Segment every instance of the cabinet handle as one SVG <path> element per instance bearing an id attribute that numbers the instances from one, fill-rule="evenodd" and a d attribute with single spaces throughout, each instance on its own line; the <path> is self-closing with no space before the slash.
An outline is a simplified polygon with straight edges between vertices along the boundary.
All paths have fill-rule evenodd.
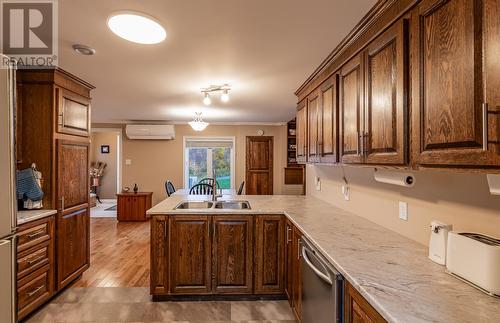
<path id="1" fill-rule="evenodd" d="M 42 229 L 40 230 L 30 234 L 28 234 L 28 238 L 32 239 L 33 238 L 37 237 L 45 233 L 45 229 Z"/>
<path id="2" fill-rule="evenodd" d="M 30 292 L 27 293 L 27 296 L 30 297 L 34 295 L 42 289 L 44 288 L 44 285 L 42 285 L 35 289 Z"/>
<path id="3" fill-rule="evenodd" d="M 488 103 L 484 103 L 482 104 L 483 120 L 483 150 L 486 151 L 488 150 Z"/>
<path id="4" fill-rule="evenodd" d="M 298 241 L 297 244 L 298 245 L 297 252 L 297 259 L 300 260 L 301 254 L 301 241 L 299 237 L 297 240 Z"/>
<path id="5" fill-rule="evenodd" d="M 286 233 L 286 239 L 288 245 L 291 241 L 290 236 L 291 229 L 292 228 L 288 227 Z"/>
<path id="6" fill-rule="evenodd" d="M 61 211 L 64 211 L 65 207 L 64 203 L 65 201 L 64 197 L 65 196 L 61 197 Z"/>
<path id="7" fill-rule="evenodd" d="M 164 237 L 167 238 L 168 236 L 168 232 L 167 221 L 164 221 Z"/>
<path id="8" fill-rule="evenodd" d="M 45 256 L 44 255 L 31 259 L 27 260 L 27 262 L 30 266 L 31 265 L 45 258 Z"/>

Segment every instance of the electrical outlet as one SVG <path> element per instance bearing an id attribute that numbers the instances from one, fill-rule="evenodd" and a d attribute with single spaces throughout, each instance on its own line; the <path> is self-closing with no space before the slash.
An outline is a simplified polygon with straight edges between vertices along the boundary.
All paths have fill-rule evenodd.
<path id="1" fill-rule="evenodd" d="M 132 160 L 130 159 L 125 159 L 125 165 L 130 166 L 128 165 L 132 165 Z"/>
<path id="2" fill-rule="evenodd" d="M 408 204 L 409 203 L 400 201 L 399 204 L 399 217 L 401 220 L 408 221 Z"/>
<path id="3" fill-rule="evenodd" d="M 350 200 L 350 190 L 349 186 L 345 185 L 342 185 L 342 193 L 344 197 L 345 200 L 348 201 Z"/>
<path id="4" fill-rule="evenodd" d="M 317 191 L 321 191 L 321 181 L 320 177 L 315 177 L 316 189 Z"/>

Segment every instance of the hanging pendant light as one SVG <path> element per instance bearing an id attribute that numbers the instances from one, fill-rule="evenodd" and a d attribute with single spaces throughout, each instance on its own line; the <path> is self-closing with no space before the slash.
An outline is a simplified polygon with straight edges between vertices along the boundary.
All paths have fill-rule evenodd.
<path id="1" fill-rule="evenodd" d="M 193 121 L 189 122 L 189 124 L 192 128 L 194 130 L 198 132 L 205 130 L 209 123 L 203 121 L 201 114 L 203 113 L 199 112 L 196 112 L 196 115 Z"/>

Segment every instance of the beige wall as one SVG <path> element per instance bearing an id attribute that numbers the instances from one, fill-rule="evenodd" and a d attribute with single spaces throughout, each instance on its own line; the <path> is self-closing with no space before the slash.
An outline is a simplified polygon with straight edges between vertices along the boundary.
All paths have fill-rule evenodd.
<path id="1" fill-rule="evenodd" d="M 117 173 L 118 169 L 117 160 L 118 148 L 117 144 L 118 134 L 117 132 L 94 132 L 91 136 L 91 162 L 105 162 L 106 166 L 98 193 L 101 199 L 115 199 L 117 191 Z M 101 154 L 101 145 L 110 145 L 110 154 Z"/>
<path id="2" fill-rule="evenodd" d="M 374 182 L 372 168 L 343 167 L 339 166 L 316 166 L 308 165 L 307 170 L 307 194 L 319 197 L 327 202 L 340 207 L 388 228 L 427 246 L 430 235 L 429 227 L 431 220 L 438 220 L 453 225 L 455 230 L 476 231 L 500 237 L 500 196 L 493 196 L 489 194 L 486 175 L 478 174 L 456 173 L 440 171 L 422 171 L 414 172 L 417 181 L 413 188 L 408 188 Z M 341 192 L 342 178 L 344 174 L 348 181 L 351 190 L 350 201 L 345 201 Z M 408 221 L 399 220 L 399 201 L 408 202 Z M 321 180 L 321 192 L 315 191 L 314 180 L 317 175 Z"/>
<path id="3" fill-rule="evenodd" d="M 165 198 L 164 182 L 168 179 L 172 180 L 176 188 L 183 188 L 183 136 L 235 136 L 235 186 L 238 187 L 245 177 L 245 164 L 246 136 L 257 136 L 257 129 L 264 129 L 264 136 L 274 136 L 274 194 L 295 194 L 300 191 L 300 186 L 284 185 L 284 169 L 286 162 L 286 126 L 223 126 L 211 125 L 201 133 L 194 132 L 189 125 L 175 125 L 176 136 L 174 140 L 131 140 L 123 135 L 122 176 L 122 186 L 132 187 L 136 182 L 141 191 L 153 191 L 153 204 L 160 202 Z M 110 125 L 96 124 L 92 127 L 115 127 L 118 125 Z M 132 165 L 125 165 L 125 159 L 131 159 Z"/>

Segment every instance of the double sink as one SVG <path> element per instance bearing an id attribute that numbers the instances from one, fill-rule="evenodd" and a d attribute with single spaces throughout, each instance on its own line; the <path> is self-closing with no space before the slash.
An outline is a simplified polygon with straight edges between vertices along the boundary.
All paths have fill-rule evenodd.
<path id="1" fill-rule="evenodd" d="M 249 201 L 238 201 L 218 201 L 214 202 L 210 201 L 186 201 L 182 202 L 175 207 L 175 209 L 209 209 L 213 208 L 218 209 L 234 209 L 238 210 L 247 209 L 251 209 Z"/>

